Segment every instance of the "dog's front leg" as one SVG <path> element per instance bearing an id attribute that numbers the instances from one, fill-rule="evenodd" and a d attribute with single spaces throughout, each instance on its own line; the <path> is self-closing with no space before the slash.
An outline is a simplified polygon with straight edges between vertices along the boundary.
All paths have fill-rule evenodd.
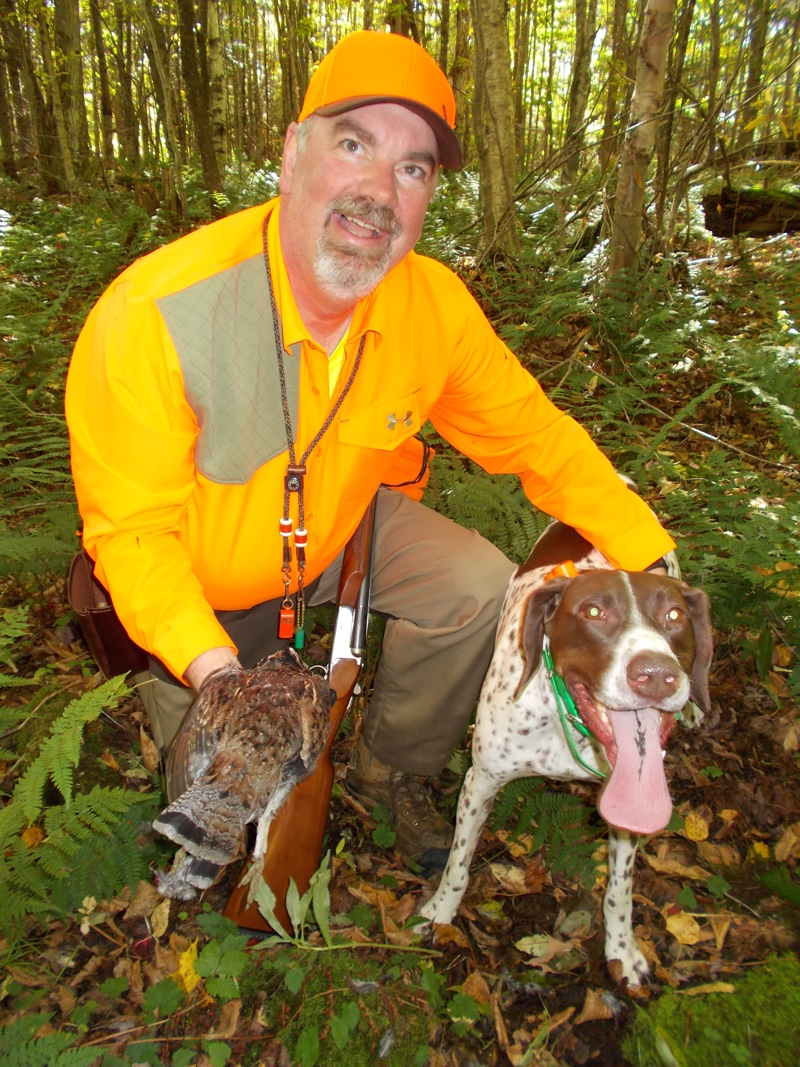
<path id="1" fill-rule="evenodd" d="M 419 914 L 436 923 L 450 923 L 455 915 L 467 886 L 470 866 L 481 832 L 490 812 L 499 786 L 492 782 L 473 765 L 466 774 L 459 799 L 455 835 L 445 870 L 438 888 L 432 898 L 419 910 Z"/>
<path id="2" fill-rule="evenodd" d="M 649 967 L 644 956 L 638 947 L 633 933 L 632 904 L 633 865 L 639 838 L 620 830 L 609 828 L 608 862 L 609 868 L 608 881 L 603 906 L 605 925 L 605 953 L 608 964 L 613 960 L 620 960 L 623 976 L 632 985 L 639 985 L 647 979 Z"/>

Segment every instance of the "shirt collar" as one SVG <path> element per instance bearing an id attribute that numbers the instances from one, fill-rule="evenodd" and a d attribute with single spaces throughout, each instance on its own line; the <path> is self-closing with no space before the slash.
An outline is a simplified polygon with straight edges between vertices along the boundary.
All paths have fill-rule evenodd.
<path id="1" fill-rule="evenodd" d="M 267 246 L 275 293 L 275 297 L 281 318 L 284 346 L 288 351 L 294 344 L 311 340 L 306 326 L 297 307 L 289 282 L 288 274 L 280 245 L 279 226 L 280 198 L 276 198 L 270 213 L 267 231 Z M 394 272 L 403 268 L 404 259 L 378 285 L 368 296 L 359 301 L 354 310 L 348 335 L 347 344 L 361 337 L 363 333 L 369 331 L 375 334 L 375 343 L 379 344 L 385 331 L 386 313 L 386 302 L 384 295 L 388 280 Z"/>

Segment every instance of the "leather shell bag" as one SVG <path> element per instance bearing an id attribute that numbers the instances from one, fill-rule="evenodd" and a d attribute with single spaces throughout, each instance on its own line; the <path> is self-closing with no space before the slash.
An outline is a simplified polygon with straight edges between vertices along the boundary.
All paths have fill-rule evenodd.
<path id="1" fill-rule="evenodd" d="M 114 610 L 109 594 L 95 576 L 93 562 L 85 551 L 81 549 L 71 561 L 67 584 L 67 592 L 70 605 L 75 612 L 84 640 L 100 671 L 106 678 L 148 670 L 148 654 L 131 640 Z"/>

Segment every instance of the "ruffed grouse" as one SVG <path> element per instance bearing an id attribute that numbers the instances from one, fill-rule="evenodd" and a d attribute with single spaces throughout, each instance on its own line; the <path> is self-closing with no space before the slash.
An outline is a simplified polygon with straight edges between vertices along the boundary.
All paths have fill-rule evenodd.
<path id="1" fill-rule="evenodd" d="M 153 821 L 154 828 L 181 846 L 171 871 L 159 874 L 158 887 L 161 895 L 186 900 L 212 885 L 225 867 L 243 853 L 246 824 L 258 822 L 252 864 L 244 880 L 250 882 L 248 900 L 252 900 L 262 867 L 270 824 L 294 785 L 310 774 L 326 743 L 329 725 L 330 693 L 326 680 L 306 667 L 293 649 L 284 649 L 260 661 L 251 671 L 237 668 L 219 670 L 206 680 L 184 721 L 168 756 L 167 775 L 174 801 Z"/>

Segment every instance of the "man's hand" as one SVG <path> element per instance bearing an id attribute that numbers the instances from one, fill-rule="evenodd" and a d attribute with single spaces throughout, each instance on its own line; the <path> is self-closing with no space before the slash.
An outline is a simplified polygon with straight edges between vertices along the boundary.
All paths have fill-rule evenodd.
<path id="1" fill-rule="evenodd" d="M 198 692 L 203 682 L 211 673 L 225 667 L 231 666 L 239 668 L 241 666 L 232 648 L 227 646 L 222 646 L 205 651 L 194 659 L 184 673 L 184 679 L 190 687 Z"/>

